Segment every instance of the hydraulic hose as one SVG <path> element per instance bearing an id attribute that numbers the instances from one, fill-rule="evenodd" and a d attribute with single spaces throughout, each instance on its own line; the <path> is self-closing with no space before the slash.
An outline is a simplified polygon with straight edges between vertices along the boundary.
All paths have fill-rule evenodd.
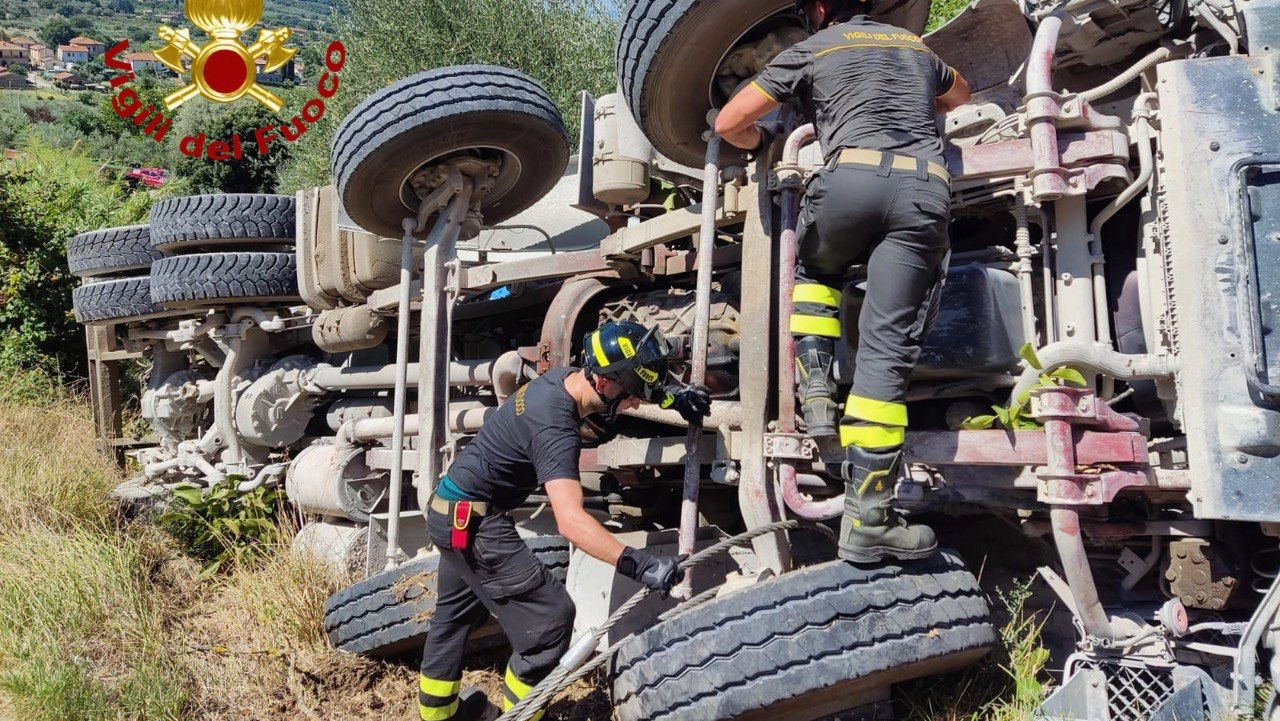
<path id="1" fill-rule="evenodd" d="M 1139 75 L 1150 67 L 1170 57 L 1171 52 L 1168 48 L 1160 47 L 1138 61 L 1132 66 L 1108 82 L 1079 94 L 1086 101 L 1093 102 L 1105 97 L 1121 89 Z"/>

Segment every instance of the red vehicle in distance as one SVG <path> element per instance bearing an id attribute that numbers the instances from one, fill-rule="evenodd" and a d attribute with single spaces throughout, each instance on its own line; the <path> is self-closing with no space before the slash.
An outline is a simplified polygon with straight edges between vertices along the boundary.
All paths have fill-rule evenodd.
<path id="1" fill-rule="evenodd" d="M 169 172 L 163 168 L 146 167 L 131 169 L 125 176 L 127 182 L 132 186 L 142 184 L 152 188 L 158 188 L 163 186 L 167 181 L 169 176 Z"/>

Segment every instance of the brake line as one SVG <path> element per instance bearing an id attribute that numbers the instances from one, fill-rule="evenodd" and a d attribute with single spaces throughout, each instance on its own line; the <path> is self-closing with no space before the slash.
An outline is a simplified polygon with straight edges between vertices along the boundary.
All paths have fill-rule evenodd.
<path id="1" fill-rule="evenodd" d="M 631 634 L 621 639 L 593 658 L 589 658 L 602 637 L 651 593 L 653 589 L 643 588 L 625 602 L 601 625 L 579 638 L 561 658 L 554 670 L 509 710 L 503 713 L 496 721 L 528 721 L 549 701 L 570 685 L 588 675 L 608 661 L 621 646 L 637 634 Z M 738 546 L 746 545 L 755 538 L 782 530 L 808 528 L 834 539 L 834 532 L 822 525 L 796 520 L 774 522 L 722 540 L 694 554 L 680 564 L 680 568 L 686 571 Z M 700 593 L 659 617 L 664 620 L 712 599 L 721 588 L 718 586 Z"/>

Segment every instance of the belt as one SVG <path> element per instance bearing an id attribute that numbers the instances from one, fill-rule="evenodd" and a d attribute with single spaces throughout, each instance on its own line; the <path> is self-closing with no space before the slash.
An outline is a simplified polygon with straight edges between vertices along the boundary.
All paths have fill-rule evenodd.
<path id="1" fill-rule="evenodd" d="M 896 170 L 916 172 L 918 168 L 918 160 L 913 157 L 860 148 L 844 148 L 838 154 L 837 164 L 843 165 L 847 164 L 867 166 L 879 168 L 883 160 L 883 156 L 888 155 L 891 159 L 891 168 Z M 949 184 L 950 178 L 948 171 L 941 165 L 929 160 L 926 165 L 927 173 Z"/>
<path id="2" fill-rule="evenodd" d="M 432 497 L 430 505 L 431 510 L 447 515 L 451 515 L 451 510 L 453 506 L 462 501 L 451 501 L 438 497 Z M 472 513 L 479 516 L 486 516 L 488 509 L 488 503 L 477 501 L 464 501 L 470 503 Z"/>

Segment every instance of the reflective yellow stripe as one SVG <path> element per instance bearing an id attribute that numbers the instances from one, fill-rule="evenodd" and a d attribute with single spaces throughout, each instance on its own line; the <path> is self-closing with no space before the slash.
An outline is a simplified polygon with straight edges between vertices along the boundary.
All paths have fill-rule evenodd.
<path id="1" fill-rule="evenodd" d="M 847 398 L 844 412 L 846 416 L 873 423 L 889 426 L 908 426 L 906 405 L 898 402 L 875 400 L 850 393 Z"/>
<path id="2" fill-rule="evenodd" d="M 841 338 L 841 328 L 839 320 L 833 317 L 823 317 L 798 314 L 792 314 L 790 321 L 790 330 L 793 335 L 814 335 L 833 338 Z"/>
<path id="3" fill-rule="evenodd" d="M 672 394 L 668 393 L 664 397 L 659 403 L 659 406 L 664 409 L 670 408 L 675 402 L 675 398 Z"/>
<path id="4" fill-rule="evenodd" d="M 456 699 L 446 706 L 434 707 L 419 705 L 420 717 L 421 721 L 446 721 L 456 714 L 460 702 Z"/>
<path id="5" fill-rule="evenodd" d="M 865 495 L 871 485 L 872 482 L 881 479 L 881 482 L 876 484 L 876 488 L 877 492 L 882 491 L 884 487 L 883 479 L 889 475 L 889 470 L 876 470 L 868 473 L 860 486 L 856 491 L 859 496 Z"/>
<path id="6" fill-rule="evenodd" d="M 610 364 L 601 343 L 599 331 L 594 331 L 591 336 L 591 342 L 593 353 L 597 362 L 601 367 L 605 367 Z"/>
<path id="7" fill-rule="evenodd" d="M 769 92 L 757 81 L 752 80 L 751 85 L 768 99 L 773 102 L 779 102 L 776 97 L 775 97 Z"/>
<path id="8" fill-rule="evenodd" d="M 533 689 L 533 685 L 525 683 L 518 678 L 509 667 L 507 667 L 504 682 L 507 688 L 519 699 L 524 697 Z"/>
<path id="9" fill-rule="evenodd" d="M 804 283 L 794 285 L 792 297 L 793 303 L 809 303 L 838 308 L 840 304 L 841 294 L 838 290 L 824 285 L 812 283 Z"/>
<path id="10" fill-rule="evenodd" d="M 839 431 L 842 446 L 856 446 L 864 448 L 885 448 L 899 446 L 903 444 L 905 437 L 905 428 L 898 426 L 864 425 L 841 424 Z"/>
<path id="11" fill-rule="evenodd" d="M 447 698 L 458 693 L 460 689 L 460 680 L 447 681 L 435 679 L 424 676 L 420 676 L 420 690 L 427 695 L 443 698 Z"/>
<path id="12" fill-rule="evenodd" d="M 504 686 L 503 709 L 504 713 L 514 707 L 515 703 L 526 696 L 533 690 L 534 686 L 523 682 L 508 667 L 504 679 Z M 540 709 L 529 721 L 541 721 L 544 712 Z"/>

